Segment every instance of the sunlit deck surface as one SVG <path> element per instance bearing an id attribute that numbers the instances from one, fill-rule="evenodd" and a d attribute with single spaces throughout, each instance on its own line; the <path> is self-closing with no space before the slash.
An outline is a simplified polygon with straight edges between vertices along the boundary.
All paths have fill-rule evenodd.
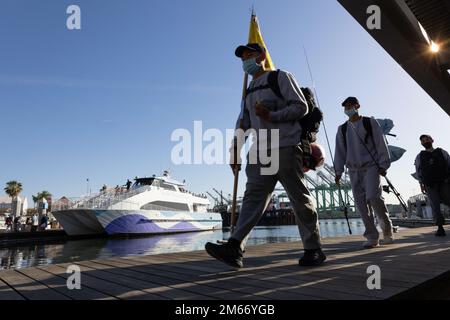
<path id="1" fill-rule="evenodd" d="M 250 300 L 285 299 L 377 299 L 400 298 L 450 298 L 450 236 L 439 238 L 434 237 L 434 227 L 403 230 L 396 234 L 396 244 L 368 250 L 361 250 L 362 236 L 353 236 L 324 239 L 324 249 L 328 257 L 327 263 L 318 268 L 304 268 L 297 266 L 302 244 L 295 242 L 259 245 L 246 248 L 245 268 L 238 271 L 231 270 L 225 265 L 211 258 L 203 251 L 131 257 L 75 262 L 81 269 L 81 290 L 68 290 L 66 284 L 67 275 L 66 270 L 70 263 L 13 270 L 0 271 L 0 299 L 168 299 L 195 300 L 214 299 Z M 381 269 L 381 290 L 368 290 L 366 283 L 368 277 L 367 268 L 371 265 L 378 265 Z"/>

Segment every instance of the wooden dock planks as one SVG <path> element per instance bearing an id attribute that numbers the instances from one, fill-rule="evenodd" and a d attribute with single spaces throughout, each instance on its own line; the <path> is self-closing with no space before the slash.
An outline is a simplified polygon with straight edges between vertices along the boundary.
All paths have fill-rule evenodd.
<path id="1" fill-rule="evenodd" d="M 22 269 L 0 271 L 0 300 L 22 299 L 37 300 L 89 300 L 122 299 L 157 300 L 165 299 L 176 300 L 255 300 L 282 299 L 286 300 L 333 299 L 386 299 L 408 291 L 450 271 L 450 238 L 436 238 L 433 234 L 434 227 L 422 228 L 403 230 L 397 236 L 395 244 L 368 250 L 361 250 L 362 237 L 354 236 L 323 239 L 324 250 L 328 257 L 326 265 L 316 268 L 300 268 L 297 263 L 302 251 L 300 242 L 290 242 L 260 245 L 247 248 L 244 262 L 245 268 L 235 271 L 208 256 L 204 251 L 172 253 L 146 256 L 118 257 L 100 260 L 73 262 L 81 268 L 81 290 L 69 290 L 65 284 L 70 274 L 66 273 L 69 263 Z M 368 290 L 366 283 L 368 277 L 367 268 L 371 265 L 378 265 L 381 270 L 381 290 Z"/>

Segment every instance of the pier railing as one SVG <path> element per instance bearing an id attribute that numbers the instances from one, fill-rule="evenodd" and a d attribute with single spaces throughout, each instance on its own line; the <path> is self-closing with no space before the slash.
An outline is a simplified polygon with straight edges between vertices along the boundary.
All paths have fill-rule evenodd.
<path id="1" fill-rule="evenodd" d="M 53 211 L 76 209 L 108 209 L 114 205 L 116 209 L 139 209 L 139 204 L 135 202 L 126 199 L 148 190 L 151 186 L 146 186 L 137 189 L 131 190 L 127 192 L 120 192 L 108 191 L 88 196 L 81 197 L 75 198 L 68 198 L 69 202 L 63 204 L 59 203 L 52 206 Z"/>
<path id="2" fill-rule="evenodd" d="M 68 198 L 70 203 L 63 204 L 59 203 L 52 206 L 52 211 L 57 211 L 77 209 L 96 209 L 127 210 L 140 210 L 140 204 L 127 199 L 156 187 L 152 186 L 142 186 L 142 187 L 122 192 L 108 191 L 88 196 L 76 198 Z M 145 207 L 146 210 L 171 211 L 185 211 L 185 210 L 156 205 L 147 204 Z"/>

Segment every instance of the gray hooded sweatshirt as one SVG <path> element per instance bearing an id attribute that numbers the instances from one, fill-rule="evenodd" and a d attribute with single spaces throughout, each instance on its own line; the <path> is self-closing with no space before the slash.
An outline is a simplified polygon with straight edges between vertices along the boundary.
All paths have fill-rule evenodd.
<path id="1" fill-rule="evenodd" d="M 295 146 L 300 143 L 301 127 L 298 120 L 308 113 L 308 108 L 305 97 L 300 89 L 298 84 L 293 75 L 288 72 L 280 70 L 278 77 L 279 88 L 284 99 L 279 98 L 270 88 L 261 89 L 248 94 L 236 124 L 236 129 L 240 128 L 241 122 L 243 131 L 250 129 L 256 130 L 256 136 L 253 137 L 253 141 L 257 138 L 260 143 L 264 141 L 269 149 L 271 145 L 270 140 L 270 131 L 274 129 L 279 129 L 279 147 Z M 265 106 L 270 109 L 270 122 L 264 120 L 257 116 L 255 112 L 255 104 L 259 101 L 263 101 Z M 251 81 L 248 89 L 268 85 L 268 79 L 269 71 L 258 78 Z M 268 135 L 260 135 L 259 129 L 267 129 Z"/>
<path id="2" fill-rule="evenodd" d="M 351 171 L 363 170 L 369 167 L 376 165 L 368 151 L 369 151 L 378 163 L 380 167 L 386 170 L 390 167 L 390 158 L 387 143 L 379 124 L 374 118 L 370 118 L 373 138 L 368 137 L 366 146 L 367 146 L 368 150 L 363 145 L 361 139 L 364 141 L 366 136 L 366 131 L 364 127 L 362 119 L 355 122 L 348 121 L 347 134 L 347 148 L 345 148 L 344 139 L 342 132 L 342 124 L 338 129 L 336 137 L 335 160 L 336 174 L 341 176 L 344 171 L 344 164 Z"/>

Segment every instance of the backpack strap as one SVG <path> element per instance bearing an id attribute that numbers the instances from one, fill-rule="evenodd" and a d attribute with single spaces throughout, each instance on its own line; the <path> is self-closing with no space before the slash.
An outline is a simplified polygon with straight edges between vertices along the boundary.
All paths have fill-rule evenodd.
<path id="1" fill-rule="evenodd" d="M 282 95 L 278 80 L 280 71 L 278 68 L 276 71 L 272 71 L 268 76 L 268 84 L 271 89 L 274 93 L 275 95 L 281 99 L 284 99 L 283 95 Z"/>
<path id="2" fill-rule="evenodd" d="M 364 139 L 364 141 L 367 145 L 368 141 L 368 138 L 371 137 L 373 143 L 375 146 L 375 143 L 373 137 L 373 132 L 371 123 L 371 119 L 368 117 L 364 117 L 363 115 L 362 122 L 363 120 L 363 125 L 366 131 L 366 135 Z"/>
<path id="3" fill-rule="evenodd" d="M 348 122 L 346 122 L 341 126 L 341 130 L 343 137 L 344 147 L 346 151 L 347 149 L 347 137 L 346 137 L 348 126 Z"/>
<path id="4" fill-rule="evenodd" d="M 373 137 L 373 132 L 370 118 L 368 117 L 363 117 L 362 119 L 364 128 L 366 131 L 366 135 L 364 141 L 367 144 L 369 136 L 371 138 L 374 145 L 375 145 L 375 143 Z M 346 150 L 347 148 L 347 139 L 346 135 L 348 128 L 348 122 L 346 122 L 341 126 L 341 130 L 344 140 L 344 146 Z"/>
<path id="5" fill-rule="evenodd" d="M 254 92 L 265 89 L 271 89 L 275 95 L 281 99 L 284 99 L 283 94 L 282 96 L 281 90 L 279 86 L 278 78 L 280 70 L 279 69 L 275 71 L 270 71 L 267 80 L 267 84 L 252 88 L 248 88 L 246 91 L 246 95 L 248 95 Z"/>

